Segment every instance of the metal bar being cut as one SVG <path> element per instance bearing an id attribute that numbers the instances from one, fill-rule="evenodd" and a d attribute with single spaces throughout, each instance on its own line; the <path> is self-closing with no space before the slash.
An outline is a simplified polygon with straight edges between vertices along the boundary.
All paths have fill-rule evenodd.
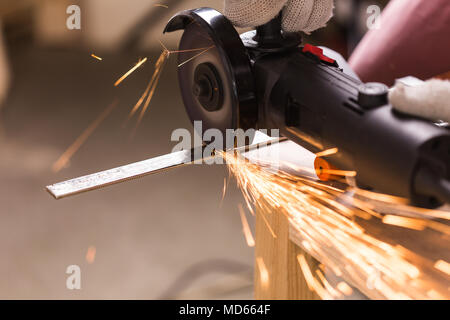
<path id="1" fill-rule="evenodd" d="M 51 185 L 46 187 L 47 191 L 56 199 L 60 199 L 71 196 L 131 180 L 137 179 L 149 175 L 158 173 L 165 170 L 176 168 L 182 166 L 204 161 L 216 156 L 204 157 L 204 151 L 206 146 L 180 151 L 154 158 L 112 169 L 80 177 Z M 261 142 L 233 150 L 231 152 L 245 152 L 277 143 L 285 139 L 265 137 Z"/>

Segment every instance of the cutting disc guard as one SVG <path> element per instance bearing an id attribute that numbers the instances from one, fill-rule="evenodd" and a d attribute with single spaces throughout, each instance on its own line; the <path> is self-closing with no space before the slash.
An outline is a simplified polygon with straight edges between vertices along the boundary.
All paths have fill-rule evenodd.
<path id="1" fill-rule="evenodd" d="M 192 121 L 202 121 L 202 138 L 204 132 L 209 129 L 219 129 L 225 138 L 226 129 L 248 129 L 256 127 L 258 117 L 256 97 L 250 63 L 246 50 L 237 32 L 229 20 L 216 10 L 209 8 L 201 8 L 180 12 L 170 20 L 165 30 L 167 32 L 185 29 L 179 45 L 179 83 L 183 100 L 188 114 Z"/>

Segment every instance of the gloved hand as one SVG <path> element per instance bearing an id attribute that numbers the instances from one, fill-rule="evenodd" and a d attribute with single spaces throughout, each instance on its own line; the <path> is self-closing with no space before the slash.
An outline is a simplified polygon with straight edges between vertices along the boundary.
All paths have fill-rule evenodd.
<path id="1" fill-rule="evenodd" d="M 389 95 L 389 99 L 394 108 L 402 112 L 435 121 L 442 120 L 450 123 L 450 81 L 433 79 L 426 81 L 423 85 L 409 87 L 399 83 L 392 89 Z"/>
<path id="2" fill-rule="evenodd" d="M 259 26 L 268 22 L 277 16 L 280 11 L 283 10 L 282 29 L 287 32 L 297 32 L 301 31 L 308 34 L 317 29 L 324 27 L 333 14 L 333 0 L 225 0 L 225 7 L 224 12 L 226 17 L 232 21 L 235 26 L 240 27 L 254 27 Z"/>
<path id="3" fill-rule="evenodd" d="M 238 27 L 255 27 L 268 22 L 279 14 L 281 10 L 283 15 L 282 24 L 283 30 L 287 32 L 296 32 L 300 31 L 309 33 L 319 28 L 324 27 L 333 14 L 333 0 L 225 0 L 225 15 Z M 395 86 L 391 91 L 389 96 L 390 102 L 394 108 L 402 112 L 433 120 L 442 120 L 450 123 L 450 81 L 430 80 L 420 86 L 414 87 L 408 87 L 400 83 Z"/>

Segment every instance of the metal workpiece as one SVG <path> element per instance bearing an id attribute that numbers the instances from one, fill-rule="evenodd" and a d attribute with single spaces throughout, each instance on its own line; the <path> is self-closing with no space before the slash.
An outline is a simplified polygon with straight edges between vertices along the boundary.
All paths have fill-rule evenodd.
<path id="1" fill-rule="evenodd" d="M 143 177 L 147 175 L 154 174 L 168 169 L 177 167 L 192 163 L 196 160 L 203 160 L 203 147 L 195 149 L 182 151 L 169 154 L 155 158 L 142 161 L 116 168 L 88 175 L 59 183 L 54 184 L 46 187 L 47 191 L 57 199 L 58 199 L 105 187 L 127 181 Z"/>
<path id="2" fill-rule="evenodd" d="M 167 170 L 193 164 L 203 164 L 210 159 L 211 163 L 216 158 L 222 157 L 214 149 L 207 145 L 201 147 L 197 147 L 190 150 L 186 150 L 175 152 L 169 154 L 104 171 L 80 177 L 51 185 L 47 186 L 46 189 L 55 199 L 59 199 L 102 188 L 154 174 Z M 238 153 L 243 155 L 256 149 L 263 148 L 285 141 L 285 138 L 269 137 L 262 134 L 258 134 L 258 139 L 256 143 L 249 145 L 243 146 L 227 151 L 228 152 Z"/>

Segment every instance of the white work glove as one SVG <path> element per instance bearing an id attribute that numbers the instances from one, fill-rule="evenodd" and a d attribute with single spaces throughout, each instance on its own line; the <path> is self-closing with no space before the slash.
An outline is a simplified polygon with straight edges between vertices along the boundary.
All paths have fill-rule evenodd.
<path id="1" fill-rule="evenodd" d="M 232 21 L 235 26 L 240 27 L 254 27 L 259 26 L 268 22 L 277 16 L 281 10 L 283 10 L 282 29 L 287 32 L 297 32 L 301 31 L 308 34 L 315 30 L 325 26 L 328 21 L 333 15 L 333 0 L 225 0 L 225 6 L 224 10 L 225 16 Z"/>
<path id="2" fill-rule="evenodd" d="M 395 87 L 390 92 L 389 99 L 394 108 L 402 112 L 435 121 L 442 120 L 450 123 L 450 81 L 433 79 L 427 81 L 420 85 L 416 86 L 407 86 L 401 83 L 397 83 Z"/>

